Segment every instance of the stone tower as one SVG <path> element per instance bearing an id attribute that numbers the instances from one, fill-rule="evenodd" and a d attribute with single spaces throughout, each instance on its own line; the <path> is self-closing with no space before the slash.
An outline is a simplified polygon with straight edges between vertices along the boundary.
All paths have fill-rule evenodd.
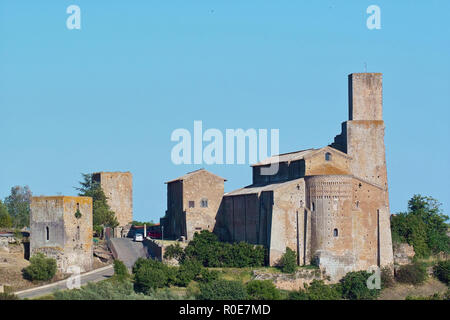
<path id="1" fill-rule="evenodd" d="M 340 135 L 336 136 L 334 142 L 331 146 L 348 154 L 353 159 L 350 163 L 350 171 L 353 176 L 381 188 L 384 205 L 377 209 L 377 222 L 379 233 L 379 265 L 390 265 L 393 261 L 392 245 L 390 223 L 390 216 L 385 147 L 384 138 L 385 126 L 382 115 L 383 108 L 382 93 L 382 73 L 353 73 L 348 76 L 349 102 L 349 120 L 342 123 L 342 131 Z"/>
<path id="2" fill-rule="evenodd" d="M 43 197 L 33 197 L 31 201 L 30 228 L 31 237 L 30 240 L 30 251 L 31 255 L 41 252 L 48 256 L 56 259 L 58 270 L 62 272 L 76 272 L 76 270 L 69 271 L 71 267 L 80 267 L 79 271 L 82 272 L 92 269 L 93 259 L 93 228 L 92 205 L 92 198 L 88 197 L 75 197 L 61 196 Z"/>
<path id="3" fill-rule="evenodd" d="M 385 126 L 382 116 L 382 73 L 355 73 L 348 76 L 349 84 L 349 120 L 342 124 L 342 133 L 336 137 L 332 146 L 346 153 L 353 158 L 350 169 L 353 175 L 387 189 L 387 175 L 385 154 L 384 135 Z"/>
<path id="4" fill-rule="evenodd" d="M 99 173 L 94 173 L 92 178 L 94 182 L 99 182 L 107 198 L 108 205 L 110 206 L 111 210 L 115 212 L 120 227 L 122 227 L 132 222 L 133 220 L 132 175 L 130 172 L 97 172 Z"/>

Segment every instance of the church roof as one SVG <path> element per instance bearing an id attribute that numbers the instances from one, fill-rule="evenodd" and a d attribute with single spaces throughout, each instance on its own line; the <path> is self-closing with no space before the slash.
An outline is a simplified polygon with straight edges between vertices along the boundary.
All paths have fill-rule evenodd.
<path id="1" fill-rule="evenodd" d="M 323 150 L 329 150 L 347 158 L 352 158 L 344 153 L 336 149 L 329 146 L 326 147 L 315 149 L 314 148 L 287 153 L 272 156 L 252 165 L 252 167 L 268 165 L 273 163 L 277 163 L 297 161 L 303 159 L 310 157 L 319 152 Z"/>
<path id="2" fill-rule="evenodd" d="M 298 183 L 305 178 L 299 178 L 293 180 L 278 182 L 280 183 L 274 183 L 263 185 L 252 185 L 232 191 L 224 194 L 224 196 L 233 196 L 251 194 L 260 194 L 261 192 L 268 191 L 272 191 L 279 188 L 283 187 L 289 184 Z"/>
<path id="3" fill-rule="evenodd" d="M 227 181 L 227 180 L 210 172 L 203 168 L 196 170 L 188 173 L 175 179 L 165 182 L 166 184 L 171 183 L 177 181 L 182 181 L 187 179 L 199 173 L 204 172 L 205 172 L 216 177 L 225 181 Z"/>
<path id="4" fill-rule="evenodd" d="M 319 149 L 315 149 L 311 148 L 311 149 L 302 150 L 293 152 L 276 155 L 272 156 L 252 165 L 253 166 L 259 166 L 268 165 L 272 163 L 289 162 L 295 161 L 303 159 L 306 155 L 310 154 Z"/>

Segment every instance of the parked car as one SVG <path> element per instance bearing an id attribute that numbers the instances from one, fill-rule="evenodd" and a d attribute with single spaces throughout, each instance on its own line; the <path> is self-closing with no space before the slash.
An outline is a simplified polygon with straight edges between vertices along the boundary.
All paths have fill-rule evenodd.
<path id="1" fill-rule="evenodd" d="M 136 233 L 134 236 L 134 241 L 137 242 L 142 242 L 144 239 L 143 234 L 139 233 Z"/>

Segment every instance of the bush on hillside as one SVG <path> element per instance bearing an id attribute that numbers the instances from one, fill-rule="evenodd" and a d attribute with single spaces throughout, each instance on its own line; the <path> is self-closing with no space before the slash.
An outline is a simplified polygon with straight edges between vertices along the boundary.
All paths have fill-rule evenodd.
<path id="1" fill-rule="evenodd" d="M 282 272 L 287 273 L 294 273 L 297 269 L 297 257 L 296 252 L 289 248 L 286 248 L 286 251 L 281 258 L 279 262 L 279 266 Z"/>
<path id="2" fill-rule="evenodd" d="M 417 263 L 418 262 L 410 264 L 401 266 L 395 273 L 395 277 L 398 282 L 411 284 L 416 285 L 423 283 L 427 279 L 427 274 L 425 264 Z"/>
<path id="3" fill-rule="evenodd" d="M 339 284 L 326 285 L 323 280 L 313 280 L 309 285 L 305 284 L 305 289 L 303 290 L 294 291 L 289 293 L 288 298 L 290 300 L 340 300 L 342 297 L 341 288 Z"/>
<path id="4" fill-rule="evenodd" d="M 127 279 L 129 276 L 128 270 L 124 263 L 122 261 L 118 260 L 114 260 L 114 275 L 117 279 L 122 280 Z"/>
<path id="5" fill-rule="evenodd" d="M 204 267 L 258 267 L 264 265 L 265 253 L 264 247 L 258 246 L 243 242 L 230 244 L 219 241 L 216 235 L 206 230 L 203 230 L 199 233 L 195 233 L 193 238 L 185 249 L 183 254 L 178 254 L 182 256 L 181 262 L 184 259 L 195 259 L 201 263 Z M 171 251 L 175 251 L 175 249 L 171 249 Z"/>
<path id="6" fill-rule="evenodd" d="M 367 282 L 368 279 L 372 274 L 366 271 L 359 271 L 355 272 L 350 272 L 345 275 L 340 281 L 342 292 L 342 298 L 350 300 L 372 300 L 377 298 L 380 293 L 380 289 L 369 289 Z"/>
<path id="7" fill-rule="evenodd" d="M 33 281 L 47 281 L 51 279 L 55 276 L 57 268 L 56 260 L 52 258 L 47 258 L 43 253 L 37 253 L 30 258 L 30 265 L 23 269 L 23 274 L 24 278 Z"/>
<path id="8" fill-rule="evenodd" d="M 164 257 L 166 259 L 171 259 L 173 258 L 179 261 L 183 260 L 184 256 L 184 251 L 182 247 L 181 247 L 179 243 L 176 243 L 176 244 L 168 246 L 165 250 Z"/>
<path id="9" fill-rule="evenodd" d="M 383 289 L 386 288 L 392 287 L 395 283 L 395 282 L 392 271 L 389 267 L 385 267 L 381 269 L 381 285 Z"/>
<path id="10" fill-rule="evenodd" d="M 247 299 L 247 294 L 245 286 L 241 282 L 237 281 L 217 280 L 212 282 L 204 283 L 200 283 L 200 292 L 197 296 L 197 299 L 204 300 L 243 300 Z"/>
<path id="11" fill-rule="evenodd" d="M 247 292 L 249 299 L 254 300 L 280 300 L 281 296 L 280 292 L 275 286 L 273 282 L 269 280 L 254 280 L 247 283 L 246 288 L 247 286 Z"/>
<path id="12" fill-rule="evenodd" d="M 447 284 L 448 286 L 450 283 L 450 260 L 445 260 L 447 261 L 440 261 L 434 266 L 433 271 L 435 276 L 441 281 Z"/>

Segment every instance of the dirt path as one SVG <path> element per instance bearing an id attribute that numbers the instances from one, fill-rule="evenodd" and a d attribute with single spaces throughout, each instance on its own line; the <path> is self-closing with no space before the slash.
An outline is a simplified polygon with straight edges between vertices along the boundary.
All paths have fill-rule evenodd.
<path id="1" fill-rule="evenodd" d="M 430 296 L 436 293 L 443 293 L 447 291 L 448 287 L 443 283 L 434 278 L 429 278 L 424 284 L 417 286 L 410 285 L 397 283 L 394 287 L 384 289 L 381 293 L 379 300 L 404 300 L 408 296 Z"/>

